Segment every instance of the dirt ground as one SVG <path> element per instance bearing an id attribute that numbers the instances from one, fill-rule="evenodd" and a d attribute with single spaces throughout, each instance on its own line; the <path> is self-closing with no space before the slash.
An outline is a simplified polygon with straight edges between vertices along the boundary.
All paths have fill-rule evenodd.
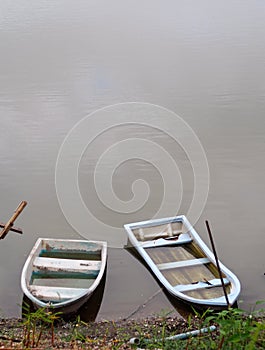
<path id="1" fill-rule="evenodd" d="M 181 318 L 162 317 L 158 318 L 152 317 L 141 320 L 129 320 L 92 322 L 86 323 L 79 320 L 72 322 L 59 321 L 55 325 L 53 330 L 51 325 L 46 324 L 43 330 L 39 323 L 34 330 L 33 325 L 27 327 L 26 320 L 18 319 L 0 319 L 0 349 L 36 348 L 41 349 L 57 348 L 66 349 L 111 349 L 115 348 L 124 349 L 131 349 L 130 339 L 134 337 L 159 338 L 170 335 L 185 332 L 192 329 L 192 325 Z"/>

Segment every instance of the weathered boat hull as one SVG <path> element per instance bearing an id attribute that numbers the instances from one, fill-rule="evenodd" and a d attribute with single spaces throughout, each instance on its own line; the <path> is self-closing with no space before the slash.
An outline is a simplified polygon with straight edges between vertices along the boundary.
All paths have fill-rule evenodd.
<path id="1" fill-rule="evenodd" d="M 44 308 L 50 311 L 56 312 L 60 312 L 62 316 L 76 313 L 89 299 L 96 290 L 102 279 L 106 268 L 107 258 L 107 243 L 98 241 L 72 240 L 49 239 L 39 238 L 35 244 L 24 265 L 21 276 L 21 286 L 25 295 L 31 302 L 35 308 Z"/>
<path id="2" fill-rule="evenodd" d="M 225 297 L 219 273 L 215 263 L 214 255 L 202 240 L 184 215 L 180 216 L 162 219 L 152 220 L 124 225 L 129 240 L 132 245 L 147 264 L 159 281 L 172 296 L 197 307 L 203 308 L 208 307 L 215 309 L 221 309 L 227 307 L 227 301 Z M 230 306 L 234 305 L 240 293 L 240 283 L 238 279 L 230 270 L 220 263 L 223 281 Z"/>

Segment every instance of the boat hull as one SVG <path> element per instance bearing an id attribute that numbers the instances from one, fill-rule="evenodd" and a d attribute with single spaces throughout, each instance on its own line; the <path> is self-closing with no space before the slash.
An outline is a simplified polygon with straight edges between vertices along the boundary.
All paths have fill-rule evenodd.
<path id="1" fill-rule="evenodd" d="M 39 308 L 43 308 L 48 311 L 59 312 L 63 316 L 74 314 L 86 303 L 95 292 L 101 281 L 106 270 L 107 258 L 107 243 L 99 241 L 71 240 L 67 240 L 39 238 L 35 244 L 24 265 L 21 276 L 21 286 L 25 296 L 31 303 L 35 309 Z"/>

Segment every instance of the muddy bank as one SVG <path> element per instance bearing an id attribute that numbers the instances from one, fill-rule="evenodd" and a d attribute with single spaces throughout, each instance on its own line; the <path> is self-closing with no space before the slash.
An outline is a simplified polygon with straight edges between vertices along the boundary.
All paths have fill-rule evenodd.
<path id="1" fill-rule="evenodd" d="M 115 347 L 121 349 L 130 349 L 133 347 L 129 343 L 130 338 L 134 337 L 159 338 L 177 333 L 185 332 L 191 329 L 191 324 L 181 318 L 161 317 L 153 317 L 140 320 L 130 320 L 91 322 L 87 323 L 77 320 L 74 322 L 67 322 L 61 321 L 56 323 L 53 331 L 51 325 L 46 325 L 43 331 L 40 325 L 35 328 L 31 327 L 27 328 L 26 321 L 21 319 L 4 319 L 0 320 L 0 348 L 22 348 L 22 347 L 47 349 L 53 347 L 57 348 L 72 349 L 82 348 L 87 349 L 111 349 Z M 196 329 L 196 317 L 193 322 Z"/>

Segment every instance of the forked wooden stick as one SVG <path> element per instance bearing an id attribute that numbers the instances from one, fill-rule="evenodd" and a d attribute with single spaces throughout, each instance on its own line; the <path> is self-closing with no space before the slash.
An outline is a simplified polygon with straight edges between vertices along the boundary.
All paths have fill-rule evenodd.
<path id="1" fill-rule="evenodd" d="M 5 225 L 4 223 L 3 226 L 4 226 L 0 233 L 0 239 L 4 239 L 7 234 L 11 229 L 12 231 L 12 227 L 14 223 L 14 222 L 16 219 L 20 214 L 23 210 L 27 204 L 27 202 L 26 201 L 22 201 L 17 208 L 12 216 Z M 22 230 L 18 229 L 19 228 L 14 228 L 13 231 L 18 233 L 22 233 Z"/>
<path id="2" fill-rule="evenodd" d="M 18 227 L 12 226 L 10 229 L 10 231 L 15 232 L 19 234 L 23 234 L 23 233 L 22 229 Z M 4 228 L 5 226 L 6 225 L 2 222 L 0 222 L 0 228 Z"/>

